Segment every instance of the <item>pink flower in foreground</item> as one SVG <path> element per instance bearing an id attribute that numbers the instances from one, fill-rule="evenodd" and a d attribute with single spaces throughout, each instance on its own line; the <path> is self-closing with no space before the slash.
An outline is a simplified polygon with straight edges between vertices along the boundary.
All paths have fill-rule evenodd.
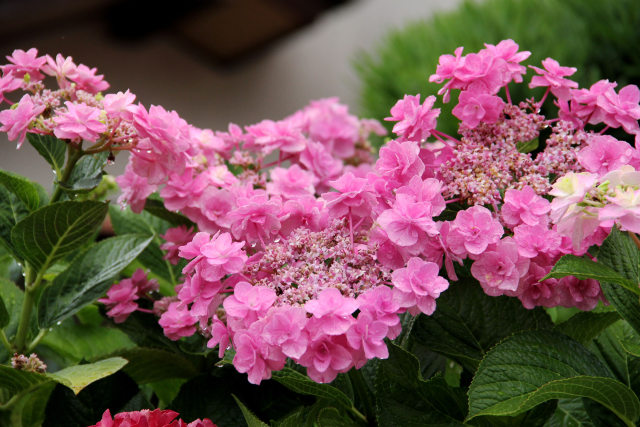
<path id="1" fill-rule="evenodd" d="M 382 359 L 388 358 L 389 353 L 384 339 L 388 331 L 388 327 L 384 322 L 377 320 L 370 314 L 365 312 L 361 312 L 356 321 L 346 333 L 346 337 L 349 344 L 353 349 L 358 350 L 362 348 L 367 359 L 377 358 Z"/>
<path id="2" fill-rule="evenodd" d="M 73 61 L 72 57 L 65 57 L 60 54 L 57 54 L 55 60 L 50 56 L 46 54 L 46 64 L 42 69 L 43 72 L 49 75 L 56 77 L 59 86 L 64 89 L 67 89 L 69 85 L 67 78 L 75 75 L 77 66 Z"/>
<path id="3" fill-rule="evenodd" d="M 182 337 L 194 335 L 196 329 L 196 325 L 197 319 L 191 315 L 189 311 L 185 308 L 178 308 L 181 303 L 175 302 L 170 304 L 166 312 L 162 314 L 158 322 L 163 329 L 165 335 L 172 340 L 177 340 Z"/>
<path id="4" fill-rule="evenodd" d="M 223 305 L 228 315 L 242 319 L 251 314 L 264 314 L 273 305 L 276 300 L 276 295 L 274 290 L 263 286 L 254 286 L 244 281 L 236 284 L 232 295 L 225 299 Z"/>
<path id="5" fill-rule="evenodd" d="M 0 131 L 7 132 L 8 138 L 11 141 L 18 139 L 18 149 L 22 145 L 28 128 L 32 121 L 45 110 L 45 105 L 38 105 L 34 104 L 30 96 L 26 93 L 21 99 L 16 108 L 4 110 L 0 112 L 0 121 L 3 125 L 0 129 Z"/>
<path id="6" fill-rule="evenodd" d="M 127 163 L 124 174 L 116 177 L 116 181 L 121 189 L 121 194 L 118 199 L 118 203 L 124 206 L 128 203 L 130 206 L 132 211 L 139 214 L 144 208 L 147 198 L 156 191 L 158 185 L 151 185 L 146 178 L 138 175 L 133 171 L 131 163 Z"/>
<path id="7" fill-rule="evenodd" d="M 12 103 L 4 97 L 5 93 L 13 91 L 21 87 L 22 83 L 21 79 L 17 78 L 12 74 L 6 74 L 0 78 L 0 103 L 6 101 Z"/>
<path id="8" fill-rule="evenodd" d="M 452 223 L 447 238 L 447 243 L 452 252 L 457 255 L 462 257 L 466 254 L 478 255 L 485 251 L 489 244 L 497 243 L 504 232 L 503 228 L 499 221 L 493 217 L 489 210 L 481 206 L 475 206 L 458 212 L 455 219 Z"/>
<path id="9" fill-rule="evenodd" d="M 107 314 L 109 317 L 113 318 L 116 323 L 123 323 L 131 313 L 137 310 L 138 304 L 134 301 L 138 299 L 138 290 L 134 283 L 129 279 L 125 279 L 111 287 L 107 292 L 107 298 L 98 299 L 98 301 L 106 305 L 108 309 Z"/>
<path id="10" fill-rule="evenodd" d="M 36 81 L 42 80 L 44 76 L 40 71 L 46 62 L 47 60 L 45 56 L 39 57 L 37 56 L 38 52 L 36 48 L 32 48 L 26 51 L 19 49 L 14 50 L 11 56 L 6 56 L 7 60 L 11 63 L 0 67 L 5 75 L 11 73 L 16 77 L 22 78 L 25 74 L 29 74 L 31 80 Z"/>
<path id="11" fill-rule="evenodd" d="M 467 89 L 460 93 L 458 105 L 452 110 L 452 114 L 461 120 L 464 125 L 472 129 L 478 126 L 480 122 L 491 123 L 495 123 L 498 119 L 504 108 L 504 101 L 498 96 L 492 95 L 486 92 L 482 85 L 472 85 Z"/>
<path id="12" fill-rule="evenodd" d="M 186 225 L 181 225 L 181 226 L 170 228 L 162 235 L 159 236 L 167 242 L 159 247 L 167 252 L 163 258 L 169 260 L 173 265 L 177 265 L 180 259 L 179 254 L 179 247 L 187 244 L 192 241 L 194 235 L 192 227 L 188 229 Z"/>
<path id="13" fill-rule="evenodd" d="M 116 94 L 106 94 L 103 100 L 103 107 L 109 117 L 116 117 L 131 121 L 133 118 L 133 113 L 137 110 L 133 103 L 135 101 L 136 95 L 127 90 L 126 92 L 119 92 Z"/>
<path id="14" fill-rule="evenodd" d="M 99 138 L 100 134 L 105 132 L 107 128 L 106 124 L 101 119 L 101 110 L 84 104 L 78 104 L 67 101 L 65 104 L 68 111 L 59 113 L 54 118 L 55 126 L 54 131 L 55 136 L 61 139 L 68 139 L 74 142 L 79 142 L 83 139 L 94 143 Z"/>
<path id="15" fill-rule="evenodd" d="M 244 266 L 247 259 L 247 256 L 242 249 L 244 242 L 233 242 L 230 233 L 218 233 L 212 236 L 205 232 L 199 232 L 194 237 L 192 241 L 179 248 L 180 252 L 180 256 L 186 259 L 195 258 L 184 268 L 183 272 L 188 272 L 196 268 L 199 273 L 208 281 L 216 281 L 221 279 L 226 275 L 240 272 Z"/>
<path id="16" fill-rule="evenodd" d="M 69 76 L 69 79 L 76 83 L 78 89 L 83 90 L 92 94 L 96 94 L 109 88 L 110 84 L 103 80 L 103 75 L 96 75 L 97 68 L 90 68 L 83 64 L 79 64 L 76 68 L 75 73 Z"/>
<path id="17" fill-rule="evenodd" d="M 233 360 L 234 367 L 241 373 L 247 373 L 249 382 L 253 384 L 259 384 L 264 379 L 270 379 L 272 370 L 279 370 L 283 368 L 287 357 L 275 348 L 269 347 L 262 339 L 259 333 L 249 330 L 244 330 L 237 333 L 233 338 L 233 342 L 236 353 Z"/>
<path id="18" fill-rule="evenodd" d="M 338 191 L 334 192 L 323 193 L 322 198 L 327 201 L 330 216 L 334 218 L 341 218 L 351 215 L 358 217 L 367 217 L 371 215 L 372 207 L 376 204 L 374 192 L 370 191 L 369 185 L 367 180 L 362 178 L 358 178 L 350 172 L 341 176 L 338 180 L 329 183 Z"/>
<path id="19" fill-rule="evenodd" d="M 636 137 L 640 132 L 640 128 L 638 121 L 640 118 L 640 89 L 635 85 L 626 85 L 616 94 L 614 90 L 605 91 L 604 97 L 608 101 L 602 105 L 603 110 L 608 113 L 605 117 L 605 123 L 610 126 L 614 127 L 618 127 L 622 126 L 627 133 L 632 134 L 636 134 Z"/>
<path id="20" fill-rule="evenodd" d="M 202 420 L 198 419 L 188 424 L 180 419 L 175 419 L 179 414 L 174 411 L 166 409 L 159 409 L 151 410 L 145 409 L 138 411 L 118 413 L 112 418 L 109 408 L 102 415 L 101 421 L 89 427 L 217 427 L 211 420 L 205 418 Z"/>
<path id="21" fill-rule="evenodd" d="M 550 209 L 550 202 L 535 193 L 535 192 L 530 186 L 526 185 L 520 190 L 512 189 L 507 190 L 504 199 L 504 204 L 501 210 L 503 221 L 512 228 L 522 223 L 529 225 L 536 225 L 542 223 L 546 223 L 548 220 L 546 216 Z"/>
<path id="22" fill-rule="evenodd" d="M 287 168 L 276 167 L 270 171 L 271 181 L 267 183 L 267 191 L 272 195 L 281 196 L 287 199 L 293 199 L 313 195 L 315 191 L 314 184 L 317 180 L 312 174 L 303 170 L 299 165 L 295 164 Z"/>
<path id="23" fill-rule="evenodd" d="M 285 120 L 276 122 L 269 120 L 264 120 L 258 124 L 246 127 L 247 135 L 252 143 L 261 148 L 263 153 L 267 154 L 277 149 L 287 153 L 297 153 L 303 151 L 307 141 L 303 134 L 290 122 Z"/>
<path id="24" fill-rule="evenodd" d="M 334 380 L 339 373 L 348 371 L 352 365 L 353 359 L 351 352 L 347 349 L 347 343 L 341 344 L 336 337 L 324 336 L 310 344 L 307 351 L 300 359 L 299 363 L 303 366 L 307 367 L 307 373 L 311 379 L 319 383 L 328 383 Z"/>
<path id="25" fill-rule="evenodd" d="M 528 66 L 541 75 L 532 77 L 529 88 L 542 87 L 549 87 L 551 91 L 558 99 L 565 100 L 570 99 L 570 89 L 574 89 L 578 87 L 578 83 L 563 77 L 575 74 L 577 69 L 574 67 L 566 67 L 560 66 L 558 62 L 551 58 L 546 58 L 542 63 L 544 70 L 534 66 Z"/>
<path id="26" fill-rule="evenodd" d="M 422 248 L 426 240 L 426 235 L 433 236 L 439 233 L 436 223 L 432 220 L 430 205 L 424 202 L 414 202 L 412 198 L 404 194 L 398 194 L 395 202 L 393 208 L 382 212 L 377 221 L 393 243 L 403 247 L 410 247 L 418 244 L 418 248 Z"/>
<path id="27" fill-rule="evenodd" d="M 486 294 L 492 296 L 498 296 L 503 294 L 508 291 L 516 291 L 521 277 L 527 273 L 529 265 L 529 259 L 519 256 L 516 244 L 509 236 L 497 243 L 494 250 L 488 250 L 482 253 L 475 262 L 471 265 L 471 273 L 480 283 Z"/>
<path id="28" fill-rule="evenodd" d="M 305 328 L 307 323 L 307 317 L 304 309 L 300 307 L 279 306 L 270 310 L 262 333 L 262 337 L 268 344 L 279 347 L 286 356 L 294 359 L 302 356 L 306 350 L 309 339 L 308 334 Z"/>
<path id="29" fill-rule="evenodd" d="M 416 315 L 420 312 L 430 315 L 435 311 L 436 305 L 435 299 L 439 297 L 441 292 L 445 291 L 449 285 L 448 281 L 438 275 L 439 271 L 438 265 L 434 263 L 425 261 L 416 257 L 414 257 L 409 260 L 406 267 L 396 270 L 392 273 L 393 293 L 397 295 L 396 299 L 401 307 L 407 308 L 411 314 Z"/>
<path id="30" fill-rule="evenodd" d="M 587 171 L 601 175 L 611 171 L 617 169 L 621 166 L 628 164 L 636 152 L 627 142 L 620 141 L 609 135 L 593 135 L 588 140 L 588 145 L 580 150 L 577 155 L 578 161 Z"/>
<path id="31" fill-rule="evenodd" d="M 397 121 L 393 128 L 393 132 L 400 136 L 402 140 L 408 140 L 420 142 L 427 138 L 436 127 L 436 120 L 440 113 L 440 108 L 432 109 L 436 99 L 433 95 L 427 97 L 422 105 L 420 103 L 420 94 L 414 96 L 406 95 L 393 106 L 390 111 L 391 116 L 383 119 L 387 121 Z"/>
<path id="32" fill-rule="evenodd" d="M 375 168 L 380 175 L 391 182 L 395 186 L 405 185 L 415 176 L 421 177 L 425 169 L 425 167 L 419 156 L 420 150 L 419 143 L 412 141 L 400 142 L 391 140 L 380 149 L 379 154 L 379 158 L 376 163 Z"/>
<path id="33" fill-rule="evenodd" d="M 308 301 L 303 308 L 314 316 L 310 319 L 309 330 L 315 330 L 314 339 L 321 334 L 336 335 L 344 334 L 354 321 L 354 319 L 351 315 L 358 307 L 358 302 L 353 298 L 343 296 L 339 290 L 335 288 L 327 288 L 318 293 L 317 297 Z"/>

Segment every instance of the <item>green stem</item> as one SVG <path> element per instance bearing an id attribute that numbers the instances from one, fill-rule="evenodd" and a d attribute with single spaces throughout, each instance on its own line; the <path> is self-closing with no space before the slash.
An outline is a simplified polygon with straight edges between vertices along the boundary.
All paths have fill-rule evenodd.
<path id="1" fill-rule="evenodd" d="M 31 353 L 39 343 L 46 335 L 48 333 L 48 329 L 41 329 L 37 336 L 33 339 L 31 343 L 27 346 L 26 353 Z"/>
<path id="2" fill-rule="evenodd" d="M 68 145 L 67 156 L 67 162 L 63 170 L 61 179 L 59 179 L 54 192 L 51 198 L 50 203 L 54 203 L 59 200 L 62 194 L 62 184 L 66 184 L 72 173 L 73 169 L 80 158 L 85 154 L 83 150 L 74 148 L 70 145 Z"/>
<path id="3" fill-rule="evenodd" d="M 375 420 L 375 402 L 370 388 L 366 382 L 361 371 L 356 369 L 352 369 L 347 373 L 350 379 L 356 395 L 356 397 L 361 403 L 366 415 L 363 420 L 367 421 L 369 419 Z"/>
<path id="4" fill-rule="evenodd" d="M 359 411 L 353 406 L 350 409 L 350 411 L 359 419 L 365 423 L 365 425 L 368 425 L 368 421 L 365 415 L 363 414 Z"/>
<path id="5" fill-rule="evenodd" d="M 14 343 L 14 347 L 15 351 L 22 354 L 25 350 L 27 337 L 31 320 L 31 316 L 35 303 L 35 295 L 43 279 L 43 274 L 41 273 L 36 276 L 35 281 L 33 278 L 33 271 L 31 266 L 27 265 L 26 270 L 25 290 L 20 319 Z"/>
<path id="6" fill-rule="evenodd" d="M 3 330 L 1 328 L 0 330 L 0 340 L 4 346 L 9 352 L 10 354 L 13 350 L 12 347 L 5 334 Z"/>

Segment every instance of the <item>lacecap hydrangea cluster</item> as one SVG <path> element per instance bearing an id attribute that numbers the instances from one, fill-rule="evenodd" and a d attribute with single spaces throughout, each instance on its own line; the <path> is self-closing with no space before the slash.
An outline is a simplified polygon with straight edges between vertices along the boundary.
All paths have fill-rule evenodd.
<path id="1" fill-rule="evenodd" d="M 561 66 L 550 57 L 536 68 L 528 86 L 545 88 L 542 97 L 513 104 L 507 86 L 523 83 L 527 68 L 521 64 L 530 54 L 509 39 L 475 53 L 443 55 L 431 80 L 444 85 L 440 93 L 447 102 L 458 92 L 453 114 L 461 121 L 457 137 L 438 132 L 435 96 L 405 95 L 390 111 L 395 138 L 384 144 L 376 160 L 367 139 L 371 133 L 385 133 L 378 122 L 356 118 L 334 98 L 315 101 L 285 119 L 241 127 L 233 124 L 224 132 L 195 128 L 173 112 L 158 106 L 144 107 L 128 92 L 102 96 L 107 84 L 86 66 L 75 66 L 70 58 L 38 57 L 35 49 L 14 52 L 0 82 L 1 97 L 19 88 L 28 93 L 0 115 L 1 130 L 21 142 L 26 132 L 51 134 L 72 144 L 93 143 L 87 150 L 131 151 L 125 174 L 116 178 L 122 189 L 121 202 L 140 212 L 149 196 L 157 191 L 170 211 L 179 211 L 193 221 L 196 228 L 179 227 L 166 231 L 164 248 L 170 262 L 187 261 L 177 295 L 156 300 L 153 311 L 171 340 L 202 333 L 221 356 L 233 350 L 233 365 L 256 385 L 284 366 L 287 358 L 306 368 L 309 376 L 317 382 L 331 382 L 339 373 L 363 366 L 369 359 L 389 356 L 384 339 L 400 335 L 400 314 L 433 314 L 438 296 L 457 278 L 455 265 L 469 259 L 472 273 L 487 294 L 518 297 L 526 308 L 564 306 L 588 310 L 604 299 L 598 282 L 571 277 L 542 280 L 562 254 L 584 255 L 591 245 L 600 245 L 613 225 L 633 232 L 637 230 L 640 155 L 632 145 L 606 134 L 609 128 L 621 128 L 639 141 L 640 91 L 633 84 L 615 92 L 616 84 L 603 80 L 584 90 L 569 78 L 577 69 Z M 140 308 L 136 300 L 152 297 L 157 284 L 140 272 L 112 287 L 103 300 L 116 323 Z M 55 77 L 60 88 L 50 92 L 39 79 L 45 73 Z M 540 110 L 545 101 L 557 105 L 558 117 L 545 117 Z"/>

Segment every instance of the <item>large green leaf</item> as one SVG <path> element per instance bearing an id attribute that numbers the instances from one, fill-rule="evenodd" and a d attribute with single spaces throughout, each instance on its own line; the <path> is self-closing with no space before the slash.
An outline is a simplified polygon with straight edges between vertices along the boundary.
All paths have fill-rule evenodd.
<path id="1" fill-rule="evenodd" d="M 52 167 L 58 176 L 59 177 L 64 165 L 67 146 L 65 142 L 56 138 L 51 135 L 42 135 L 31 133 L 27 133 L 27 138 L 30 143 L 36 150 Z"/>
<path id="2" fill-rule="evenodd" d="M 21 176 L 4 170 L 0 170 L 0 185 L 2 185 L 10 192 L 16 195 L 31 212 L 46 203 L 46 193 L 40 185 Z"/>
<path id="3" fill-rule="evenodd" d="M 69 318 L 62 322 L 62 324 L 56 327 L 45 336 L 40 344 L 46 346 L 73 363 L 77 363 L 82 360 L 93 361 L 100 359 L 118 352 L 134 348 L 135 344 L 130 340 L 126 334 L 118 329 L 99 325 L 85 324 L 80 323 L 73 318 Z"/>
<path id="4" fill-rule="evenodd" d="M 123 368 L 127 364 L 127 360 L 119 357 L 112 357 L 94 363 L 72 366 L 53 373 L 46 374 L 47 377 L 70 388 L 76 395 L 84 388 L 90 384 L 100 379 L 108 376 Z"/>
<path id="5" fill-rule="evenodd" d="M 600 282 L 613 283 L 624 287 L 640 296 L 640 288 L 638 288 L 638 283 L 631 280 L 612 268 L 601 262 L 595 262 L 588 258 L 584 257 L 578 257 L 574 255 L 566 255 L 561 257 L 550 272 L 542 279 L 551 278 L 561 278 L 567 276 L 574 276 L 580 279 L 594 279 Z"/>
<path id="6" fill-rule="evenodd" d="M 168 261 L 164 259 L 164 252 L 160 249 L 160 245 L 164 242 L 160 239 L 159 235 L 164 233 L 171 225 L 166 221 L 154 216 L 149 213 L 144 211 L 139 214 L 135 214 L 128 209 L 124 210 L 112 205 L 109 209 L 109 214 L 114 230 L 116 234 L 139 233 L 154 237 L 154 239 L 140 255 L 138 259 L 141 263 L 159 277 L 174 286 L 178 283 L 178 278 L 180 275 L 180 267 L 171 265 Z"/>
<path id="7" fill-rule="evenodd" d="M 99 185 L 102 180 L 103 173 L 103 169 L 106 164 L 108 152 L 101 152 L 96 154 L 84 156 L 78 161 L 71 173 L 68 180 L 63 184 L 59 182 L 63 190 L 74 193 L 90 191 Z"/>
<path id="8" fill-rule="evenodd" d="M 604 312 L 600 313 L 588 312 L 580 312 L 570 318 L 566 321 L 555 326 L 554 330 L 562 333 L 585 345 L 595 338 L 608 327 L 621 318 L 617 312 Z"/>
<path id="9" fill-rule="evenodd" d="M 153 238 L 142 235 L 122 235 L 102 240 L 74 259 L 68 268 L 57 276 L 49 287 L 45 289 L 38 306 L 38 317 L 39 325 L 43 328 L 47 328 L 70 316 L 105 293 L 116 275 L 139 255 Z"/>
<path id="10" fill-rule="evenodd" d="M 563 398 L 558 400 L 558 406 L 555 412 L 545 425 L 545 427 L 593 427 L 594 425 L 586 411 L 583 404 L 583 399 L 579 398 L 571 398 L 567 399 Z"/>
<path id="11" fill-rule="evenodd" d="M 14 406 L 11 412 L 12 425 L 26 427 L 40 427 L 45 420 L 45 411 L 48 399 L 56 384 L 53 381 L 48 383 L 40 385 L 34 390 L 28 393 L 24 394 Z"/>
<path id="12" fill-rule="evenodd" d="M 0 294 L 0 329 L 2 329 L 10 323 L 11 317 L 4 303 L 2 296 L 2 294 Z"/>
<path id="13" fill-rule="evenodd" d="M 4 186 L 0 185 L 0 245 L 7 249 L 12 255 L 17 257 L 18 255 L 11 242 L 11 231 L 16 224 L 29 213 L 29 211 L 23 202 L 14 194 L 7 190 Z"/>
<path id="14" fill-rule="evenodd" d="M 469 370 L 474 371 L 487 351 L 502 339 L 516 332 L 526 330 L 549 329 L 553 326 L 547 314 L 542 309 L 526 310 L 518 300 L 507 296 L 495 297 L 487 296 L 477 282 L 470 280 L 454 283 L 437 301 L 437 308 L 432 316 L 420 315 L 413 329 L 412 337 L 433 351 L 444 355 L 456 361 Z"/>
<path id="15" fill-rule="evenodd" d="M 38 271 L 45 270 L 57 260 L 73 252 L 92 238 L 104 219 L 108 206 L 104 203 L 92 201 L 66 201 L 49 205 L 39 209 L 23 219 L 12 229 L 11 238 L 13 245 L 20 255 L 26 260 Z"/>
<path id="16" fill-rule="evenodd" d="M 466 397 L 463 390 L 450 387 L 443 378 L 438 376 L 426 381 L 422 379 L 418 360 L 410 353 L 393 343 L 389 343 L 389 358 L 379 362 L 379 371 L 376 378 L 377 414 L 378 423 L 381 427 L 398 425 L 407 426 L 432 425 L 462 425 L 467 412 L 466 403 Z"/>
<path id="17" fill-rule="evenodd" d="M 290 368 L 286 368 L 272 373 L 272 378 L 291 390 L 301 394 L 310 395 L 315 396 L 319 398 L 326 399 L 341 407 L 349 409 L 353 406 L 353 402 L 343 392 L 329 384 L 320 384 L 313 381 L 306 376 Z"/>
<path id="18" fill-rule="evenodd" d="M 6 279 L 0 278 L 0 294 L 9 317 L 9 321 L 5 327 L 6 334 L 10 340 L 11 339 L 17 328 L 21 311 L 24 296 L 22 291 L 12 282 Z"/>
<path id="19" fill-rule="evenodd" d="M 26 390 L 32 389 L 38 385 L 50 381 L 50 379 L 47 375 L 19 370 L 15 369 L 10 366 L 0 365 L 0 388 L 8 390 L 12 394 L 16 394 Z"/>
<path id="20" fill-rule="evenodd" d="M 152 215 L 157 217 L 168 222 L 174 226 L 185 225 L 190 227 L 194 225 L 194 223 L 186 217 L 178 213 L 170 211 L 165 208 L 164 204 L 161 199 L 157 198 L 153 198 L 149 197 L 145 203 L 144 210 Z"/>
<path id="21" fill-rule="evenodd" d="M 515 415 L 528 410 L 548 400 L 562 398 L 587 397 L 603 405 L 611 410 L 630 426 L 640 415 L 640 402 L 628 386 L 614 379 L 612 374 L 602 362 L 577 342 L 561 334 L 545 331 L 528 331 L 510 337 L 489 351 L 479 367 L 469 390 L 469 419 L 482 415 Z"/>
<path id="22" fill-rule="evenodd" d="M 598 254 L 598 261 L 617 272 L 624 277 L 638 284 L 640 281 L 639 266 L 640 260 L 640 252 L 630 237 L 614 227 L 609 235 L 602 245 Z M 603 292 L 607 299 L 615 308 L 618 312 L 635 330 L 640 332 L 640 304 L 636 294 L 626 289 L 607 282 L 602 281 L 601 285 Z"/>

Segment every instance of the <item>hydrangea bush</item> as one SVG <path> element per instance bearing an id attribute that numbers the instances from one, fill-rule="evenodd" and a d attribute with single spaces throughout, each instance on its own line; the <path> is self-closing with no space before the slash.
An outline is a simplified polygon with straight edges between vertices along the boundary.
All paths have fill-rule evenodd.
<path id="1" fill-rule="evenodd" d="M 386 134 L 379 122 L 354 116 L 335 97 L 315 101 L 286 118 L 218 131 L 197 128 L 161 106 L 144 107 L 130 91 L 104 94 L 109 86 L 95 68 L 75 64 L 70 57 L 39 56 L 36 49 L 14 51 L 2 68 L 0 128 L 19 147 L 27 138 L 57 175 L 51 194 L 22 176 L 0 170 L 0 239 L 4 252 L 0 323 L 6 365 L 0 365 L 0 415 L 24 425 L 72 425 L 235 425 L 239 422 L 303 425 L 507 424 L 562 424 L 565 416 L 633 425 L 640 417 L 636 378 L 640 368 L 639 304 L 640 156 L 634 145 L 640 141 L 640 89 L 602 80 L 585 89 L 569 78 L 577 71 L 548 58 L 539 67 L 523 65 L 530 54 L 509 39 L 474 53 L 443 55 L 429 80 L 442 85 L 439 94 L 460 123 L 457 138 L 437 130 L 436 96 L 404 95 L 389 112 L 394 134 L 375 155 L 368 141 L 371 134 Z M 115 179 L 121 191 L 117 204 L 110 204 L 103 170 L 121 150 L 131 153 L 124 174 Z M 522 85 L 542 89 L 540 97 L 513 104 L 508 87 Z M 95 238 L 107 214 L 116 236 Z M 618 128 L 629 136 L 625 142 L 607 133 Z M 556 117 L 541 113 L 542 105 L 555 105 Z M 86 396 L 105 389 L 103 403 Z M 76 415 L 60 408 L 79 407 Z"/>

